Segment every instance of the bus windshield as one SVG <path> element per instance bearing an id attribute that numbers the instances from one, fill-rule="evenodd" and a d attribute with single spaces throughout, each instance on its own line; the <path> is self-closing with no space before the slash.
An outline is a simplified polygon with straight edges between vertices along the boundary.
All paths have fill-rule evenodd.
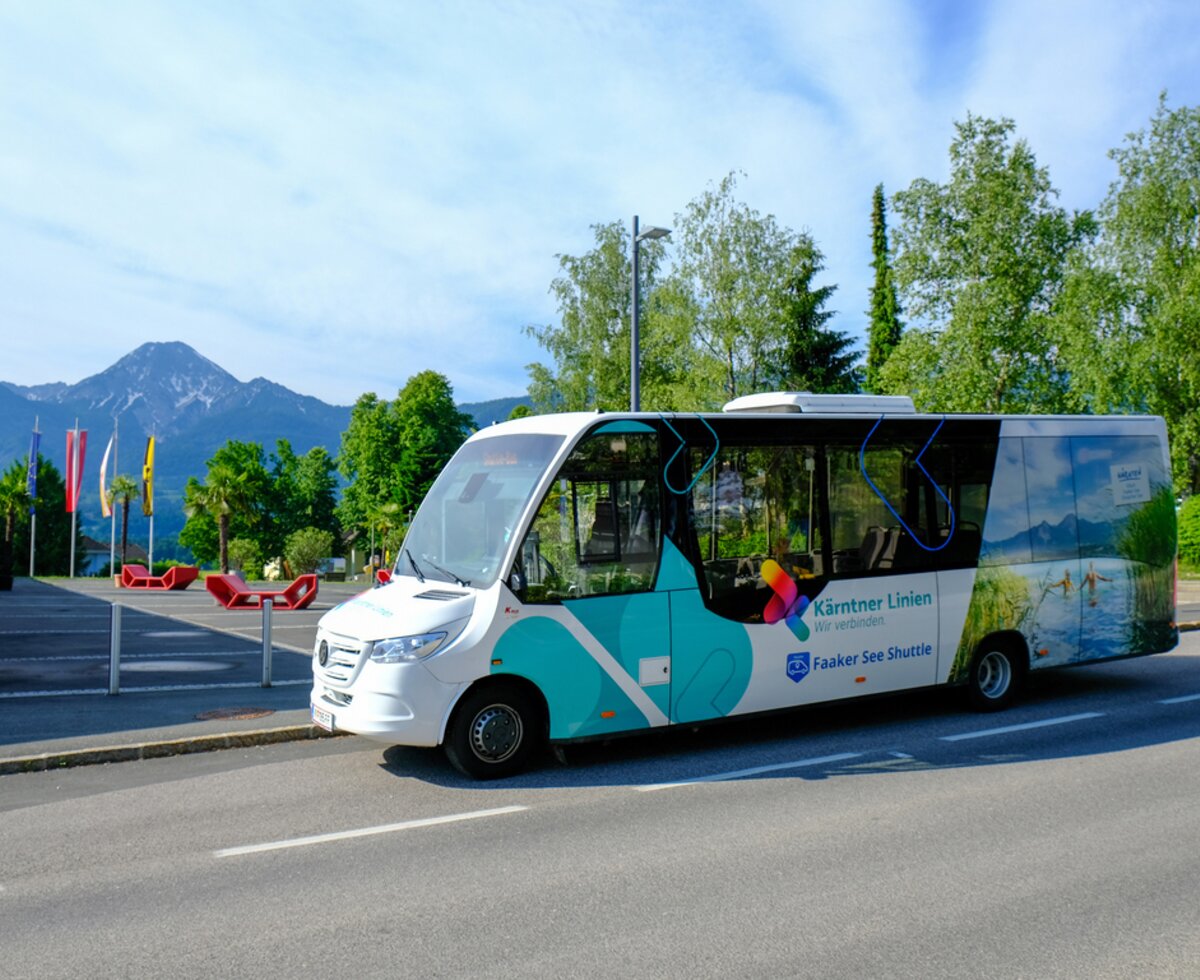
<path id="1" fill-rule="evenodd" d="M 418 509 L 395 561 L 395 573 L 487 589 L 501 573 L 500 565 L 509 542 L 539 480 L 562 443 L 564 436 L 543 434 L 513 434 L 466 442 L 440 473 Z"/>

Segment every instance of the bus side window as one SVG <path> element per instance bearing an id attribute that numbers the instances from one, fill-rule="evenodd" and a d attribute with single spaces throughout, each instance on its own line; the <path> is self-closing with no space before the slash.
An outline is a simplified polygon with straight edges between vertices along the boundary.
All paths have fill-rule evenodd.
<path id="1" fill-rule="evenodd" d="M 563 466 L 539 508 L 520 551 L 521 577 L 525 585 L 525 602 L 553 602 L 589 596 L 652 590 L 657 572 L 661 526 L 658 484 L 658 447 L 655 433 L 598 433 L 582 441 Z"/>
<path id="2" fill-rule="evenodd" d="M 759 622 L 773 593 L 762 575 L 763 563 L 771 559 L 800 584 L 800 590 L 817 592 L 814 586 L 823 569 L 815 492 L 817 462 L 814 448 L 801 446 L 738 446 L 726 438 L 719 455 L 696 482 L 691 491 L 691 516 L 703 570 L 705 602 L 710 609 L 728 618 L 743 622 Z M 703 467 L 708 453 L 694 449 L 690 462 L 694 473 Z"/>
<path id="3" fill-rule="evenodd" d="M 860 447 L 853 445 L 828 446 L 828 497 L 832 535 L 833 574 L 845 577 L 854 577 L 924 569 L 929 567 L 928 553 L 930 516 L 924 505 L 920 472 L 912 463 L 912 453 L 900 445 L 884 445 L 866 448 L 860 465 Z"/>

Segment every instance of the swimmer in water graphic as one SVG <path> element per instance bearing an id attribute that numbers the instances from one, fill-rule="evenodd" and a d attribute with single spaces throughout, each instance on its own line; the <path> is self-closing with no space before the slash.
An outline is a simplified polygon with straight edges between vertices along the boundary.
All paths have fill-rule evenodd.
<path id="1" fill-rule="evenodd" d="M 1063 590 L 1063 597 L 1067 596 L 1073 591 L 1075 587 L 1070 575 L 1070 569 L 1064 569 L 1064 573 L 1062 579 L 1046 587 L 1048 591 L 1061 587 Z"/>
<path id="2" fill-rule="evenodd" d="M 1084 576 L 1082 586 L 1087 589 L 1089 605 L 1094 607 L 1098 601 L 1096 594 L 1098 582 L 1111 582 L 1112 579 L 1105 577 L 1095 570 L 1094 566 L 1094 562 L 1089 562 L 1089 567 L 1087 572 Z"/>

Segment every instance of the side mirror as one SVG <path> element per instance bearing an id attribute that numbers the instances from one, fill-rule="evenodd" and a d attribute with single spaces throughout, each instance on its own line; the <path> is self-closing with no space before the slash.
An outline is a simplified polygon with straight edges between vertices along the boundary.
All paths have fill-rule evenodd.
<path id="1" fill-rule="evenodd" d="M 508 585 L 511 591 L 518 596 L 522 594 L 526 588 L 527 584 L 526 578 L 519 568 L 515 567 L 509 577 Z"/>

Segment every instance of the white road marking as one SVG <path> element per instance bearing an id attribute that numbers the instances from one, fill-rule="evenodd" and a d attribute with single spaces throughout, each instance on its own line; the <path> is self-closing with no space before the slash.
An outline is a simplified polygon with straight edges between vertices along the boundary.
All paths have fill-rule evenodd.
<path id="1" fill-rule="evenodd" d="M 1195 694 L 1191 695 L 1183 696 L 1162 700 L 1157 703 L 1164 705 L 1170 705 L 1183 703 L 1200 700 L 1200 694 Z"/>
<path id="2" fill-rule="evenodd" d="M 635 788 L 640 792 L 649 792 L 709 782 L 730 780 L 767 773 L 816 766 L 853 759 L 862 757 L 862 753 L 841 753 L 834 755 L 762 766 L 692 778 L 678 781 L 640 786 Z"/>
<path id="3" fill-rule="evenodd" d="M 940 737 L 942 741 L 953 742 L 1016 732 L 1065 724 L 1104 716 L 1104 712 L 1089 712 L 1038 721 Z"/>
<path id="4" fill-rule="evenodd" d="M 526 806 L 515 805 L 506 807 L 431 818 L 420 819 L 391 824 L 346 831 L 334 832 L 287 840 L 224 849 L 213 852 L 215 857 L 224 858 L 313 845 L 447 824 L 513 813 L 527 810 Z"/>
<path id="5" fill-rule="evenodd" d="M 148 654 L 136 654 L 122 653 L 121 659 L 122 663 L 135 660 L 158 659 L 177 656 L 191 658 L 218 657 L 223 658 L 244 656 L 261 652 L 261 647 L 221 651 L 165 651 Z M 92 662 L 99 661 L 108 662 L 110 654 L 106 652 L 93 654 L 28 657 L 0 658 L 0 666 L 9 665 L 23 665 L 53 662 Z"/>
<path id="6" fill-rule="evenodd" d="M 261 688 L 261 681 L 204 683 L 181 685 L 166 685 L 135 687 L 120 687 L 121 694 L 132 694 L 183 691 L 198 691 L 222 689 L 238 689 Z M 91 689 L 67 689 L 15 692 L 0 692 L 0 700 L 7 700 L 84 695 L 108 695 L 108 688 L 93 688 Z M 301 679 L 273 680 L 271 687 L 312 686 L 312 678 Z"/>

